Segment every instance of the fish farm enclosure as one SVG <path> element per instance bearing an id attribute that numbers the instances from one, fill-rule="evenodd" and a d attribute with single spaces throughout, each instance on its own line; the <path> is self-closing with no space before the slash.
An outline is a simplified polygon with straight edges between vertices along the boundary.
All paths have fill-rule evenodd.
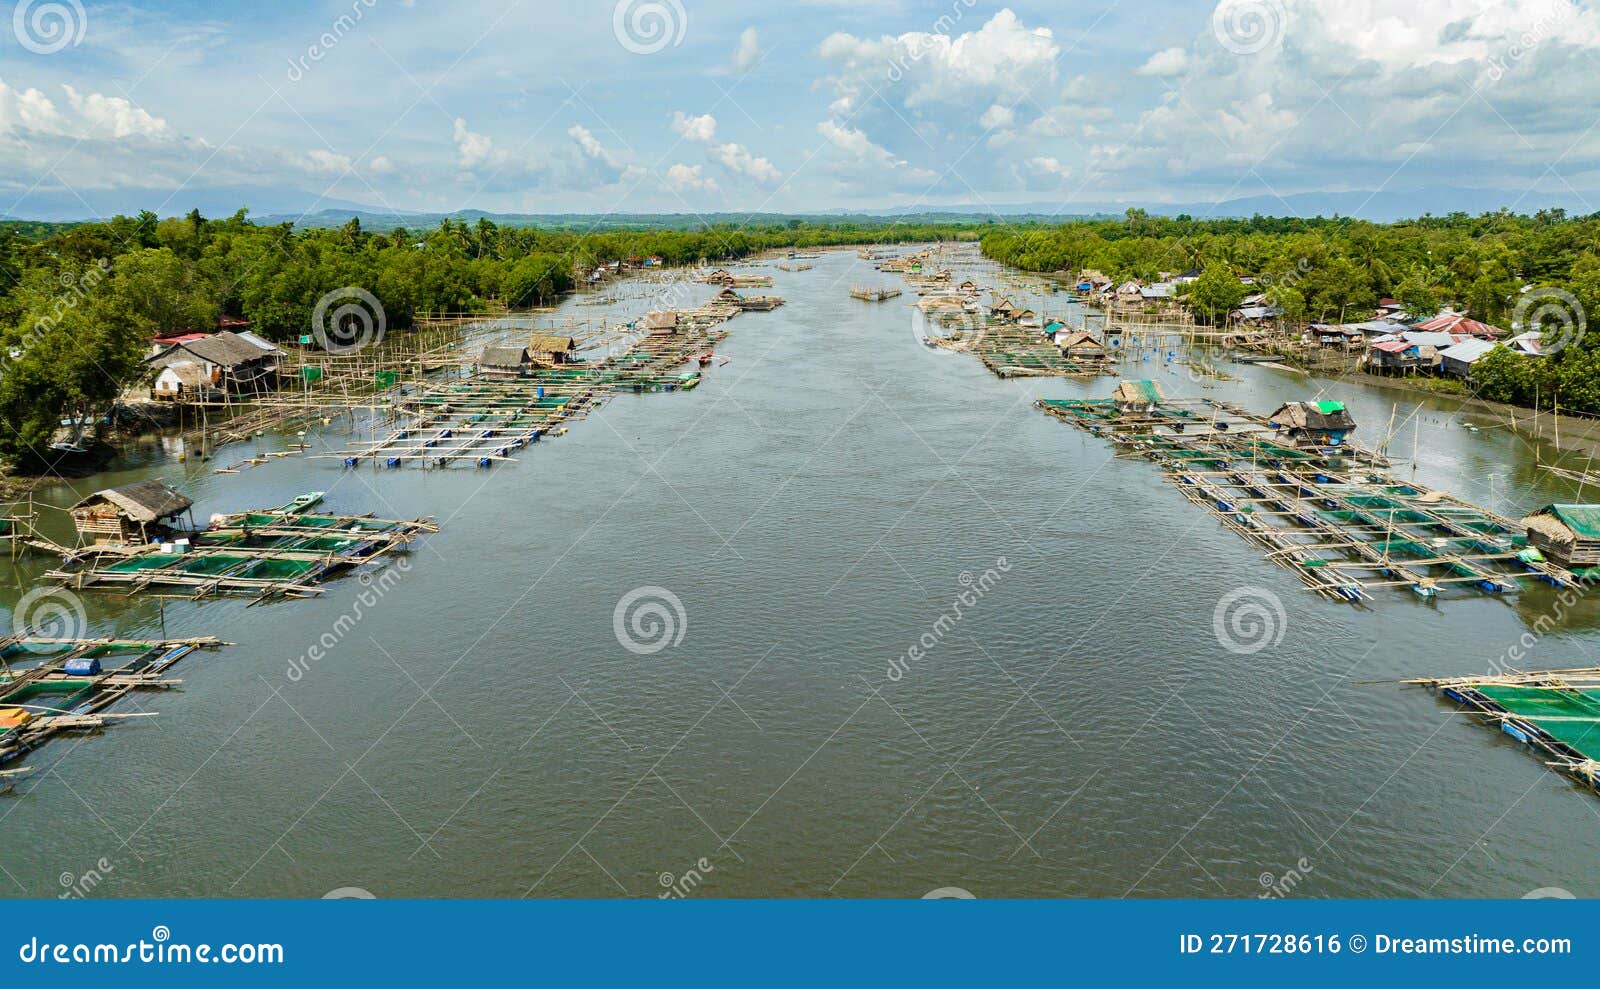
<path id="1" fill-rule="evenodd" d="M 1071 279 L 1007 270 L 967 243 L 773 252 L 735 264 L 638 269 L 587 286 L 550 311 L 431 316 L 383 346 L 348 355 L 288 346 L 295 368 L 276 395 L 200 408 L 92 476 L 55 483 L 0 511 L 12 635 L 0 642 L 0 813 L 9 823 L 2 882 L 17 896 L 57 896 L 62 875 L 104 858 L 116 867 L 96 896 L 314 897 L 356 887 L 381 897 L 655 896 L 680 891 L 691 866 L 708 897 L 915 897 L 953 887 L 997 897 L 1256 897 L 1290 870 L 1303 874 L 1296 896 L 1513 896 L 1552 885 L 1600 895 L 1574 861 L 1600 856 L 1600 672 L 1589 665 L 1600 620 L 1600 493 L 1577 446 L 1531 441 L 1457 401 L 1363 378 L 1316 378 L 1236 355 L 1191 320 L 1100 306 Z M 1439 861 L 1438 847 L 1494 849 L 1475 862 Z"/>

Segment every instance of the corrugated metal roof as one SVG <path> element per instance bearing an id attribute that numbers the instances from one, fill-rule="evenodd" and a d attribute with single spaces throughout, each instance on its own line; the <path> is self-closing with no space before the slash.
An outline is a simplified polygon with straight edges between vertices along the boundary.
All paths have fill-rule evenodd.
<path id="1" fill-rule="evenodd" d="M 1467 363 L 1475 362 L 1494 349 L 1496 345 L 1492 341 L 1470 338 L 1440 351 L 1442 358 Z"/>
<path id="2" fill-rule="evenodd" d="M 1399 353 L 1418 345 L 1402 340 L 1395 340 L 1393 341 L 1383 341 L 1372 344 L 1372 348 L 1378 350 L 1391 353 Z"/>

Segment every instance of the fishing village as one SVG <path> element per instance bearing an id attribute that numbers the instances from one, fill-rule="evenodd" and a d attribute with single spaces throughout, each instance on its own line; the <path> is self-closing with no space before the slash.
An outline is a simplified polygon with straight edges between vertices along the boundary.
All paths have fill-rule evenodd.
<path id="1" fill-rule="evenodd" d="M 1494 507 L 1418 480 L 1422 421 L 1400 418 L 1398 394 L 1343 389 L 1349 368 L 1313 379 L 1275 350 L 1266 361 L 1250 335 L 1201 324 L 1177 295 L 1119 296 L 1086 272 L 1035 274 L 994 262 L 971 241 L 769 252 L 719 266 L 636 266 L 590 281 L 558 305 L 525 313 L 425 314 L 413 329 L 346 353 L 316 341 L 272 344 L 241 326 L 207 335 L 151 341 L 155 383 L 134 399 L 163 407 L 167 424 L 149 441 L 147 478 L 79 492 L 69 504 L 30 496 L 6 509 L 4 535 L 24 593 L 45 595 L 4 643 L 5 679 L 0 682 L 0 782 L 14 797 L 32 792 L 37 757 L 57 738 L 91 739 L 156 717 L 138 698 L 184 691 L 179 661 L 215 653 L 199 670 L 212 682 L 250 638 L 231 620 L 206 621 L 228 605 L 271 612 L 347 600 L 401 560 L 410 572 L 443 565 L 425 546 L 464 525 L 449 502 L 417 513 L 396 512 L 390 501 L 426 499 L 427 477 L 451 475 L 571 501 L 540 467 L 540 451 L 624 400 L 698 391 L 720 371 L 795 335 L 809 312 L 891 359 L 907 381 L 941 367 L 965 382 L 969 367 L 1037 411 L 1103 445 L 1110 460 L 1147 462 L 1184 511 L 1212 521 L 1248 548 L 1263 581 L 1284 568 L 1317 597 L 1357 609 L 1444 611 L 1484 598 L 1515 614 L 1525 596 L 1584 590 L 1600 565 L 1600 507 L 1573 499 Z M 1527 746 L 1574 782 L 1599 791 L 1591 730 L 1600 673 L 1590 669 L 1427 677 L 1405 676 Z M 103 605 L 128 606 L 154 601 L 161 626 L 88 635 Z M 1596 479 L 1559 455 L 1540 467 L 1541 484 L 1581 492 Z M 194 635 L 160 635 L 177 607 L 195 608 Z M 180 475 L 207 488 L 213 512 L 200 521 Z M 1076 496 L 1086 517 L 1104 512 L 1091 475 Z M 1486 426 L 1449 434 L 1459 444 L 1502 434 Z M 738 414 L 699 429 L 738 430 Z M 655 418 L 689 417 L 669 401 Z"/>

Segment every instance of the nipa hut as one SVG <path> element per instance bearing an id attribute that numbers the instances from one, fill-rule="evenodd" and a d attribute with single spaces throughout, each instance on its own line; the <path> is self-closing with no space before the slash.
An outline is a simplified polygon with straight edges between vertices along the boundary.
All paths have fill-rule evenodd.
<path id="1" fill-rule="evenodd" d="M 193 501 L 160 481 L 147 480 L 96 492 L 81 500 L 70 509 L 77 531 L 86 539 L 94 543 L 124 545 L 146 543 L 170 534 L 179 516 L 191 508 Z"/>
<path id="2" fill-rule="evenodd" d="M 568 336 L 542 335 L 532 335 L 527 349 L 533 364 L 545 366 L 571 363 L 577 354 L 576 340 Z"/>
<path id="3" fill-rule="evenodd" d="M 649 335 L 670 335 L 677 332 L 680 325 L 679 316 L 676 311 L 650 311 L 644 318 L 643 327 Z"/>
<path id="4" fill-rule="evenodd" d="M 1600 566 L 1600 505 L 1568 504 L 1551 504 L 1522 519 L 1522 524 L 1527 530 L 1529 544 L 1559 565 L 1573 570 Z"/>
<path id="5" fill-rule="evenodd" d="M 1122 380 L 1113 394 L 1113 399 L 1120 412 L 1138 412 L 1142 413 L 1151 411 L 1164 400 L 1164 396 L 1158 384 L 1150 379 Z"/>
<path id="6" fill-rule="evenodd" d="M 1355 421 L 1343 403 L 1335 401 L 1286 402 L 1269 417 L 1269 424 L 1284 431 L 1284 435 L 1297 446 L 1305 447 L 1339 446 L 1356 427 Z"/>
<path id="7" fill-rule="evenodd" d="M 484 378 L 505 379 L 522 377 L 530 371 L 532 364 L 529 349 L 511 344 L 499 344 L 486 347 L 480 360 L 480 373 Z"/>
<path id="8" fill-rule="evenodd" d="M 1106 346 L 1098 339 L 1084 331 L 1061 330 L 1054 334 L 1055 343 L 1061 350 L 1064 357 L 1081 361 L 1095 361 L 1107 359 Z"/>

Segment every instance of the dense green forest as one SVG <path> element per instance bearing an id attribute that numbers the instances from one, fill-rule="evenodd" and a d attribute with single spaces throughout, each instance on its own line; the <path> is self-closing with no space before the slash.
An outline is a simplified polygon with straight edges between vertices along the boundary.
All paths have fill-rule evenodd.
<path id="1" fill-rule="evenodd" d="M 1600 340 L 1586 331 L 1588 314 L 1600 319 L 1600 215 L 1571 219 L 1558 209 L 1527 216 L 1503 212 L 1475 216 L 1459 213 L 1382 225 L 1345 218 L 1292 218 L 1206 219 L 1153 217 L 1132 209 L 1124 219 L 1015 227 L 987 233 L 981 241 L 987 257 L 1031 271 L 1100 270 L 1113 279 L 1155 279 L 1159 273 L 1199 269 L 1203 275 L 1189 290 L 1188 301 L 1200 320 L 1218 323 L 1250 291 L 1264 291 L 1290 323 L 1361 321 L 1372 317 L 1379 299 L 1391 296 L 1419 318 L 1449 306 L 1504 329 L 1537 329 L 1570 345 L 1555 358 L 1531 358 L 1499 349 L 1473 368 L 1473 387 L 1483 398 L 1600 414 Z M 1240 275 L 1257 279 L 1254 290 L 1238 283 Z"/>
<path id="2" fill-rule="evenodd" d="M 404 331 L 424 311 L 477 312 L 496 306 L 523 307 L 552 302 L 573 286 L 575 274 L 611 260 L 660 256 L 668 265 L 724 261 L 772 247 L 976 238 L 957 226 L 783 222 L 760 227 L 582 232 L 499 226 L 484 217 L 472 225 L 446 219 L 427 231 L 366 232 L 355 219 L 338 228 L 297 229 L 291 224 L 256 226 L 241 212 L 222 220 L 199 215 L 162 219 L 149 212 L 97 223 L 0 225 L 0 456 L 13 461 L 37 460 L 65 419 L 80 423 L 102 414 L 126 386 L 140 382 L 150 338 L 165 333 L 210 329 L 223 317 L 248 320 L 251 330 L 275 341 L 294 340 L 310 331 L 315 305 L 326 293 L 357 285 L 377 297 L 391 330 Z"/>

